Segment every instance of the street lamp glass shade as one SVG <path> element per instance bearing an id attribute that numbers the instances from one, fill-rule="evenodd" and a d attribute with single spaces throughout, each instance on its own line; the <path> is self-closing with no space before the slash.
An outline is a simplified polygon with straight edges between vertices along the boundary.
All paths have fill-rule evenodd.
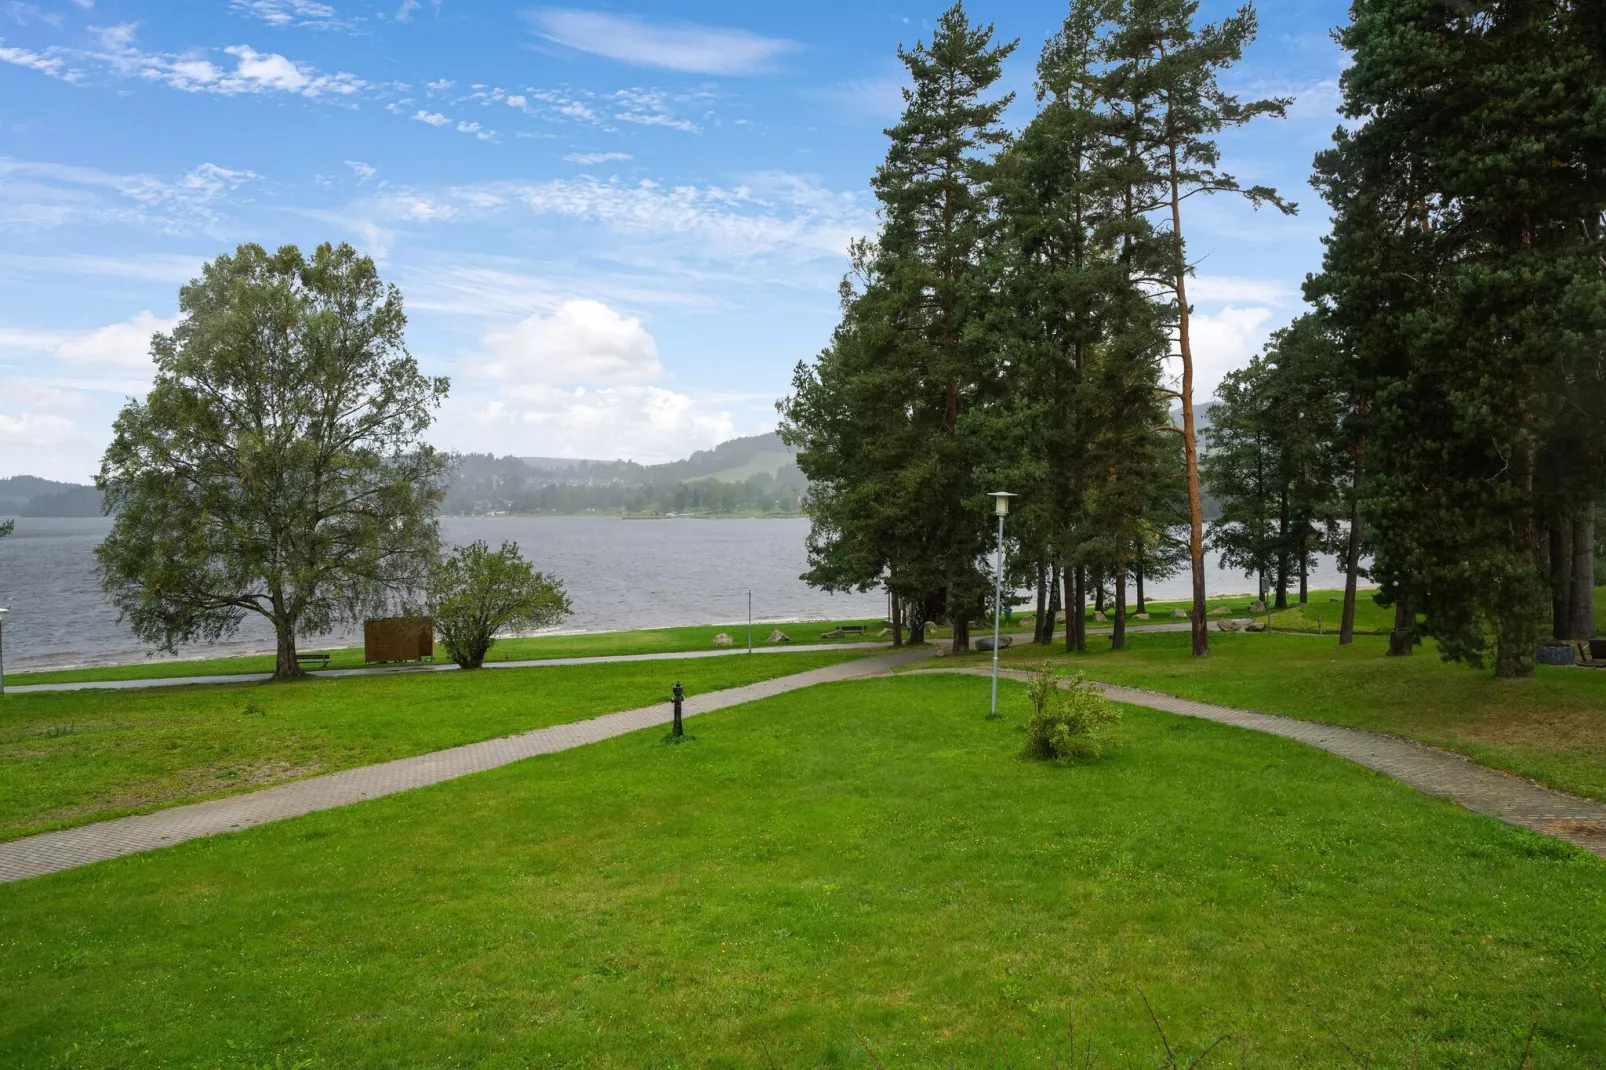
<path id="1" fill-rule="evenodd" d="M 2 623 L 9 610 L 4 608 L 0 608 L 0 621 Z"/>
<path id="2" fill-rule="evenodd" d="M 1010 506 L 1010 500 L 1017 495 L 1010 492 L 992 492 L 988 495 L 994 500 L 995 515 L 1002 517 L 1008 515 Z"/>

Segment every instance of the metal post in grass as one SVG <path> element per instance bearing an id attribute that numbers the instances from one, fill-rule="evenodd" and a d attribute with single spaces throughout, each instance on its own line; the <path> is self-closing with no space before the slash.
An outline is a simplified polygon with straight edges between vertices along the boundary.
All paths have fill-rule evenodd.
<path id="1" fill-rule="evenodd" d="M 4 694 L 3 642 L 3 625 L 5 617 L 9 611 L 4 608 L 0 608 L 0 694 Z"/>
<path id="2" fill-rule="evenodd" d="M 672 738 L 678 741 L 684 736 L 682 717 L 682 706 L 684 695 L 684 691 L 681 683 L 677 681 L 673 686 L 672 692 L 673 716 Z"/>
<path id="3" fill-rule="evenodd" d="M 997 716 L 997 691 L 999 664 L 1000 624 L 1002 616 L 1001 586 L 1002 580 L 1004 522 L 1009 510 L 1009 500 L 1016 495 L 1010 492 L 991 492 L 988 496 L 994 500 L 995 514 L 998 520 L 998 532 L 995 553 L 995 576 L 994 633 L 992 649 L 992 673 L 990 718 Z"/>
<path id="4" fill-rule="evenodd" d="M 747 651 L 750 655 L 753 649 L 752 632 L 752 599 L 750 588 L 747 592 L 748 613 L 747 636 Z"/>

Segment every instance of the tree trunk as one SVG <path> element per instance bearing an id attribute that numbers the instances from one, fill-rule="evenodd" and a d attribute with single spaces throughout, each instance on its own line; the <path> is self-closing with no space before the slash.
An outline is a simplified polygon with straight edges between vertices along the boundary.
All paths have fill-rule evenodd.
<path id="1" fill-rule="evenodd" d="M 282 678 L 297 677 L 305 674 L 296 660 L 296 641 L 294 624 L 281 616 L 274 620 L 277 643 L 275 671 L 274 676 Z"/>
<path id="2" fill-rule="evenodd" d="M 1066 635 L 1066 648 L 1068 652 L 1083 652 L 1086 648 L 1086 596 L 1085 567 L 1078 566 L 1073 569 L 1067 569 L 1066 582 L 1072 591 L 1071 601 L 1067 608 Z"/>
<path id="3" fill-rule="evenodd" d="M 1570 612 L 1573 639 L 1588 639 L 1594 636 L 1596 628 L 1595 584 L 1595 544 L 1594 507 L 1592 501 L 1572 527 L 1572 574 Z"/>
<path id="4" fill-rule="evenodd" d="M 903 648 L 903 622 L 902 599 L 894 592 L 891 597 L 891 622 L 893 634 L 893 649 Z"/>
<path id="5" fill-rule="evenodd" d="M 1140 614 L 1147 612 L 1146 607 L 1144 585 L 1144 575 L 1141 558 L 1134 563 L 1135 577 L 1136 612 Z"/>
<path id="6" fill-rule="evenodd" d="M 1042 644 L 1051 646 L 1056 631 L 1057 615 L 1061 601 L 1060 571 L 1056 562 L 1051 564 L 1049 570 L 1049 587 L 1045 614 L 1042 625 Z"/>
<path id="7" fill-rule="evenodd" d="M 1501 610 L 1495 615 L 1494 625 L 1496 634 L 1495 677 L 1504 679 L 1533 677 L 1535 670 L 1535 636 L 1538 613 L 1529 613 L 1521 601 L 1503 598 Z"/>
<path id="8" fill-rule="evenodd" d="M 1115 605 L 1111 644 L 1111 650 L 1121 650 L 1125 648 L 1126 630 L 1126 569 L 1124 563 L 1117 566 L 1114 581 L 1114 595 Z"/>
<path id="9" fill-rule="evenodd" d="M 1100 573 L 1094 579 L 1094 589 L 1095 593 L 1094 602 L 1094 608 L 1096 612 L 1105 612 L 1106 608 L 1106 590 L 1102 573 Z"/>
<path id="10" fill-rule="evenodd" d="M 1037 562 L 1036 613 L 1034 620 L 1034 644 L 1042 644 L 1050 641 L 1045 638 L 1044 623 L 1046 611 L 1047 591 L 1047 581 L 1043 562 Z"/>
<path id="11" fill-rule="evenodd" d="M 1411 655 L 1414 651 L 1414 640 L 1415 618 L 1414 611 L 1407 598 L 1402 595 L 1396 600 L 1394 628 L 1391 632 L 1387 656 L 1395 657 Z"/>
<path id="12" fill-rule="evenodd" d="M 923 645 L 925 641 L 925 610 L 919 602 L 913 602 L 908 605 L 906 612 L 909 628 L 909 643 L 916 646 Z"/>
<path id="13" fill-rule="evenodd" d="M 1300 542 L 1298 567 L 1299 589 L 1299 596 L 1298 605 L 1303 606 L 1308 604 L 1309 593 L 1308 580 L 1308 536 L 1302 536 Z"/>
<path id="14" fill-rule="evenodd" d="M 1194 369 L 1191 345 L 1191 315 L 1186 292 L 1186 259 L 1180 208 L 1181 196 L 1177 148 L 1173 145 L 1169 149 L 1170 204 L 1176 260 L 1175 288 L 1179 316 L 1178 323 L 1179 354 L 1182 365 L 1181 401 L 1186 477 L 1189 511 L 1189 542 L 1193 602 L 1191 620 L 1192 654 L 1200 657 L 1209 655 L 1209 637 L 1206 613 L 1206 584 L 1201 493 L 1193 396 Z"/>
<path id="15" fill-rule="evenodd" d="M 1345 564 L 1346 574 L 1339 638 L 1340 646 L 1353 645 L 1354 633 L 1359 562 L 1364 533 L 1357 486 L 1351 505 L 1350 526 Z"/>
<path id="16" fill-rule="evenodd" d="M 951 646 L 951 654 L 967 654 L 970 649 L 969 623 L 964 614 L 950 608 L 950 617 L 952 621 L 953 634 Z"/>
<path id="17" fill-rule="evenodd" d="M 1289 579 L 1290 556 L 1288 550 L 1289 528 L 1288 504 L 1286 490 L 1280 496 L 1278 531 L 1278 549 L 1276 563 L 1275 609 L 1284 610 L 1288 609 L 1287 594 Z"/>
<path id="18" fill-rule="evenodd" d="M 1552 599 L 1552 635 L 1558 639 L 1571 639 L 1572 552 L 1571 541 L 1572 526 L 1564 520 L 1549 531 L 1547 543 L 1547 570 Z"/>

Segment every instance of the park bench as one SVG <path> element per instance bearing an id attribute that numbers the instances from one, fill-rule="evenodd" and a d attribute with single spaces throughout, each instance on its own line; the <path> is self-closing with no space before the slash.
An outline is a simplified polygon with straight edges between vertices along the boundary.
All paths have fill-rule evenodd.
<path id="1" fill-rule="evenodd" d="M 828 639 L 842 638 L 848 635 L 857 635 L 862 637 L 867 633 L 864 625 L 841 625 L 833 629 L 821 634 L 821 638 Z"/>
<path id="2" fill-rule="evenodd" d="M 1593 639 L 1577 642 L 1580 665 L 1593 668 L 1606 668 L 1606 639 Z"/>
<path id="3" fill-rule="evenodd" d="M 299 653 L 295 655 L 298 667 L 315 666 L 320 669 L 327 668 L 330 661 L 331 655 L 327 653 Z"/>

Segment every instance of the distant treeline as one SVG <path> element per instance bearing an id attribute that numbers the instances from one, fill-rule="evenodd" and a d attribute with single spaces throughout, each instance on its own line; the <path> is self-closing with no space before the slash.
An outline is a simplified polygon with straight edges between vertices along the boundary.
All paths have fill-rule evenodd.
<path id="1" fill-rule="evenodd" d="M 567 514 L 589 513 L 634 514 L 767 512 L 798 513 L 802 490 L 782 472 L 780 477 L 764 472 L 740 481 L 711 479 L 632 483 L 624 480 L 575 482 L 574 471 L 564 473 L 566 481 L 555 481 L 553 473 L 536 470 L 519 458 L 472 454 L 462 456 L 441 508 L 447 514 L 532 513 Z"/>
<path id="2" fill-rule="evenodd" d="M 18 476 L 0 480 L 0 516 L 51 518 L 97 517 L 101 515 L 101 494 L 95 487 L 53 481 L 30 476 Z"/>

